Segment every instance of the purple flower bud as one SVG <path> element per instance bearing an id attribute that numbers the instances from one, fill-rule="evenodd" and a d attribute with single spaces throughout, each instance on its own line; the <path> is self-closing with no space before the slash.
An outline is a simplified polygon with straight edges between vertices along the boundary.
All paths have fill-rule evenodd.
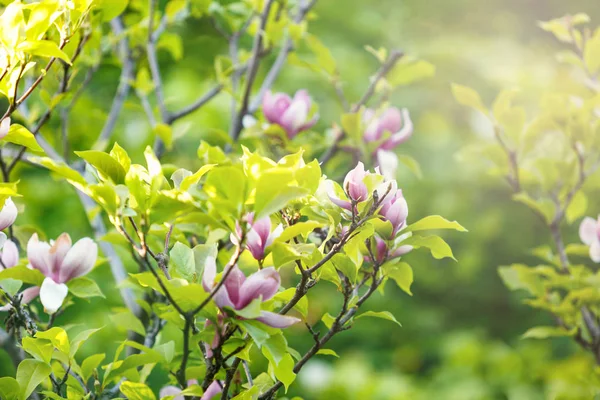
<path id="1" fill-rule="evenodd" d="M 363 162 L 358 162 L 357 166 L 347 174 L 344 180 L 344 188 L 351 199 L 357 202 L 365 201 L 369 195 L 367 187 L 364 182 L 364 178 L 369 174 L 365 170 Z"/>
<path id="2" fill-rule="evenodd" d="M 600 215 L 596 221 L 590 217 L 585 217 L 581 223 L 579 229 L 579 233 L 581 241 L 586 245 L 590 246 L 589 253 L 591 259 L 596 263 L 600 263 Z"/>
<path id="3" fill-rule="evenodd" d="M 315 125 L 319 117 L 317 113 L 309 119 L 312 103 L 311 99 L 306 90 L 298 90 L 292 100 L 286 93 L 278 93 L 272 94 L 269 90 L 265 95 L 263 99 L 263 112 L 267 120 L 282 127 L 286 132 L 289 139 L 292 139 L 300 132 L 308 129 Z"/>
<path id="4" fill-rule="evenodd" d="M 10 197 L 5 200 L 4 205 L 0 211 L 0 230 L 4 230 L 10 226 L 14 223 L 18 215 L 18 211 L 16 206 Z"/>
<path id="5" fill-rule="evenodd" d="M 389 107 L 378 117 L 373 109 L 367 109 L 363 114 L 363 122 L 367 125 L 363 137 L 366 142 L 372 142 L 380 140 L 385 132 L 389 132 L 391 136 L 378 146 L 378 150 L 390 150 L 409 139 L 413 131 L 413 125 L 407 109 L 400 110 L 395 107 Z"/>
<path id="6" fill-rule="evenodd" d="M 11 118 L 9 117 L 7 117 L 0 121 L 0 139 L 2 139 L 8 134 L 10 127 L 11 122 Z"/>
<path id="7" fill-rule="evenodd" d="M 267 247 L 271 245 L 276 238 L 280 236 L 283 231 L 283 227 L 281 224 L 277 226 L 275 230 L 271 233 L 271 221 L 269 217 L 265 217 L 253 223 L 252 226 L 247 235 L 246 246 L 256 260 L 262 260 L 265 256 L 265 251 Z"/>
<path id="8" fill-rule="evenodd" d="M 375 255 L 376 261 L 380 264 L 387 260 L 399 257 L 411 251 L 413 247 L 409 245 L 404 245 L 400 246 L 396 249 L 390 252 L 386 243 L 387 242 L 376 236 L 375 238 L 376 242 Z M 367 255 L 364 259 L 368 262 L 372 262 L 371 258 Z"/>
<path id="9" fill-rule="evenodd" d="M 402 190 L 398 189 L 395 192 L 389 195 L 384 199 L 383 204 L 379 212 L 383 219 L 389 221 L 392 225 L 393 229 L 392 233 L 392 237 L 396 235 L 401 228 L 405 225 L 408 214 L 408 205 L 402 194 Z"/>

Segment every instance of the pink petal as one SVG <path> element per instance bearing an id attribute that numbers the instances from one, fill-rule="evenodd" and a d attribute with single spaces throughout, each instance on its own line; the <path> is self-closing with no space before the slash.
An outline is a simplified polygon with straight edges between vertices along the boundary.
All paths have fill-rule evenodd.
<path id="1" fill-rule="evenodd" d="M 17 246 L 11 240 L 7 240 L 4 245 L 2 251 L 1 257 L 3 265 L 7 268 L 13 267 L 17 265 L 19 261 L 19 252 Z"/>
<path id="2" fill-rule="evenodd" d="M 407 110 L 403 108 L 402 113 L 403 111 L 404 124 L 400 130 L 395 133 L 387 140 L 379 148 L 386 150 L 390 150 L 403 143 L 410 138 L 413 132 L 413 125 Z"/>
<path id="3" fill-rule="evenodd" d="M 48 243 L 39 241 L 37 233 L 34 233 L 30 239 L 27 246 L 27 255 L 30 265 L 41 272 L 46 276 L 50 276 L 51 272 L 51 268 L 50 257 L 49 253 L 51 248 Z"/>
<path id="4" fill-rule="evenodd" d="M 63 262 L 65 257 L 72 246 L 72 242 L 70 237 L 67 233 L 63 233 L 56 239 L 51 248 L 49 252 L 50 263 L 51 271 L 52 276 L 59 276 L 59 270 Z"/>
<path id="5" fill-rule="evenodd" d="M 202 283 L 205 291 L 210 292 L 214 286 L 217 272 L 216 267 L 216 259 L 211 256 L 206 258 L 203 274 Z"/>
<path id="6" fill-rule="evenodd" d="M 275 313 L 266 311 L 262 311 L 260 316 L 257 320 L 265 324 L 275 328 L 285 328 L 290 326 L 300 321 L 300 319 L 293 317 L 282 315 Z"/>
<path id="7" fill-rule="evenodd" d="M 182 391 L 183 390 L 175 386 L 164 386 L 159 392 L 159 398 L 163 399 L 161 398 L 168 396 L 176 396 L 172 399 L 175 400 L 184 400 L 184 396 L 183 395 L 179 395 Z"/>
<path id="8" fill-rule="evenodd" d="M 222 387 L 223 383 L 218 381 L 213 381 L 209 386 L 202 396 L 200 400 L 212 400 L 214 397 L 222 392 Z"/>
<path id="9" fill-rule="evenodd" d="M 239 299 L 240 288 L 246 279 L 246 278 L 242 271 L 235 264 L 232 270 L 228 275 L 224 285 L 226 288 L 230 299 L 233 304 L 237 303 Z"/>
<path id="10" fill-rule="evenodd" d="M 581 223 L 579 229 L 579 235 L 582 242 L 587 245 L 591 245 L 598 238 L 597 231 L 597 221 L 589 217 L 585 217 Z"/>
<path id="11" fill-rule="evenodd" d="M 27 304 L 40 295 L 40 287 L 36 286 L 35 287 L 31 287 L 26 289 L 22 291 L 22 298 L 21 302 L 25 304 Z"/>
<path id="12" fill-rule="evenodd" d="M 96 262 L 98 254 L 98 246 L 91 238 L 82 238 L 73 245 L 68 251 L 59 268 L 59 283 L 63 283 L 77 277 L 85 275 L 92 270 Z"/>
<path id="13" fill-rule="evenodd" d="M 278 272 L 272 267 L 265 268 L 249 276 L 240 288 L 240 296 L 239 300 L 236 304 L 236 309 L 241 309 L 245 307 L 253 300 L 262 297 L 263 302 L 272 298 L 277 292 L 280 285 L 280 277 Z"/>
<path id="14" fill-rule="evenodd" d="M 263 113 L 266 119 L 270 122 L 279 124 L 281 120 L 281 117 L 288 108 L 292 102 L 292 101 L 288 95 L 283 93 L 272 94 L 269 90 L 265 95 L 263 99 Z"/>
<path id="15" fill-rule="evenodd" d="M 11 117 L 7 117 L 0 121 L 0 139 L 4 138 L 8 133 L 10 128 L 11 121 Z"/>
<path id="16" fill-rule="evenodd" d="M 307 122 L 309 109 L 307 109 L 305 103 L 301 101 L 294 101 L 286 110 L 281 117 L 279 124 L 285 129 L 287 133 L 289 138 L 292 139 L 299 131 L 302 126 Z"/>
<path id="17" fill-rule="evenodd" d="M 10 197 L 5 200 L 4 205 L 0 211 L 0 230 L 4 230 L 10 226 L 14 223 L 18 215 L 18 211 L 16 206 Z"/>

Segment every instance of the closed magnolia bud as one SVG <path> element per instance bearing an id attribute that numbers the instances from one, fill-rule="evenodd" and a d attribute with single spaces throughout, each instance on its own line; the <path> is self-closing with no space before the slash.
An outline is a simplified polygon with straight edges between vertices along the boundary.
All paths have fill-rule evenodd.
<path id="1" fill-rule="evenodd" d="M 402 190 L 398 189 L 395 192 L 387 196 L 384 201 L 379 213 L 383 218 L 391 223 L 393 228 L 392 236 L 395 236 L 401 228 L 405 225 L 408 214 L 408 205 L 402 194 Z"/>
<path id="2" fill-rule="evenodd" d="M 0 212 L 0 230 L 4 230 L 10 226 L 14 223 L 17 217 L 18 211 L 16 206 L 10 197 L 5 201 L 5 202 L 3 207 Z"/>
<path id="3" fill-rule="evenodd" d="M 300 132 L 308 129 L 315 125 L 318 120 L 318 114 L 311 116 L 312 101 L 306 90 L 299 90 L 295 95 L 293 99 L 284 93 L 278 93 L 272 94 L 270 91 L 266 93 L 263 99 L 263 113 L 268 121 L 278 125 L 284 129 L 289 139 L 293 138 Z"/>
<path id="4" fill-rule="evenodd" d="M 409 139 L 413 131 L 413 125 L 407 109 L 400 110 L 395 107 L 390 107 L 384 111 L 381 115 L 376 115 L 375 111 L 368 109 L 363 113 L 363 122 L 367 125 L 363 137 L 366 142 L 373 142 L 381 140 L 386 132 L 391 135 L 378 146 L 378 150 L 390 150 Z"/>
<path id="5" fill-rule="evenodd" d="M 359 162 L 356 167 L 347 174 L 344 180 L 344 188 L 351 199 L 357 202 L 365 201 L 369 195 L 367 187 L 363 180 L 367 176 L 368 172 L 365 171 L 364 164 L 361 162 Z"/>

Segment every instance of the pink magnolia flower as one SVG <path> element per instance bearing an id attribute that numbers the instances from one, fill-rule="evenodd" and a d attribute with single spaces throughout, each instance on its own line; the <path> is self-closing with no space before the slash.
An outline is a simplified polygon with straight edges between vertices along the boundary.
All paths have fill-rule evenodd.
<path id="1" fill-rule="evenodd" d="M 414 128 L 407 109 L 400 110 L 395 107 L 389 107 L 380 115 L 376 115 L 375 111 L 367 108 L 363 114 L 363 122 L 367 125 L 363 137 L 366 142 L 373 142 L 381 139 L 386 131 L 392 135 L 379 145 L 378 150 L 390 150 L 407 140 L 412 134 Z"/>
<path id="2" fill-rule="evenodd" d="M 27 255 L 31 267 L 40 271 L 46 277 L 40 288 L 40 299 L 47 313 L 54 313 L 59 309 L 68 293 L 68 288 L 65 283 L 73 279 L 84 275 L 91 271 L 97 261 L 98 249 L 97 245 L 91 238 L 82 238 L 73 245 L 69 234 L 63 233 L 55 241 L 50 243 L 39 241 L 37 233 L 33 235 L 27 244 Z"/>
<path id="3" fill-rule="evenodd" d="M 234 264 L 224 283 L 215 294 L 214 300 L 218 307 L 222 309 L 228 307 L 237 310 L 242 310 L 254 300 L 259 299 L 266 301 L 272 298 L 277 292 L 280 286 L 280 277 L 278 272 L 272 267 L 262 269 L 246 278 L 245 274 Z M 275 328 L 285 328 L 300 321 L 299 319 L 266 311 L 261 311 L 261 316 L 255 319 Z M 216 261 L 212 258 L 208 258 L 206 263 L 202 281 L 204 289 L 208 292 L 212 291 L 216 284 Z"/>
<path id="4" fill-rule="evenodd" d="M 7 240 L 4 245 L 0 254 L 0 259 L 2 262 L 0 265 L 0 271 L 6 268 L 11 268 L 19 264 L 19 252 L 17 246 L 11 240 Z M 24 290 L 21 293 L 22 296 L 21 301 L 22 304 L 26 304 L 36 298 L 39 294 L 40 288 L 36 286 L 37 287 L 31 287 Z M 12 305 L 8 304 L 0 308 L 0 311 L 6 311 L 10 309 Z"/>
<path id="5" fill-rule="evenodd" d="M 272 233 L 271 230 L 272 225 L 271 222 L 270 217 L 264 217 L 255 222 L 252 221 L 253 216 L 249 215 L 249 221 L 251 224 L 251 229 L 248 231 L 246 241 L 246 246 L 256 260 L 262 260 L 265 256 L 265 249 L 270 246 L 276 238 L 280 236 L 283 231 L 283 227 L 280 223 Z"/>
<path id="6" fill-rule="evenodd" d="M 390 222 L 393 228 L 392 237 L 396 235 L 401 228 L 405 226 L 408 215 L 408 205 L 402 194 L 402 189 L 397 189 L 392 193 L 391 193 L 383 200 L 383 204 L 379 212 L 380 216 L 385 220 Z"/>
<path id="7" fill-rule="evenodd" d="M 4 205 L 0 211 L 0 230 L 4 230 L 10 226 L 14 223 L 17 217 L 18 211 L 16 206 L 10 197 L 5 200 Z"/>
<path id="8" fill-rule="evenodd" d="M 300 132 L 308 129 L 315 125 L 319 117 L 317 113 L 310 119 L 310 114 L 312 103 L 311 99 L 306 90 L 298 90 L 292 100 L 286 93 L 278 93 L 272 94 L 269 90 L 265 95 L 263 99 L 263 112 L 267 120 L 282 127 L 286 132 L 289 139 L 292 139 Z"/>
<path id="9" fill-rule="evenodd" d="M 357 203 L 365 201 L 369 198 L 370 193 L 365 182 L 365 178 L 373 173 L 366 171 L 363 162 L 358 162 L 357 166 L 352 170 L 347 173 L 343 183 L 343 188 L 350 199 Z M 351 211 L 351 202 L 346 200 L 339 199 L 334 192 L 333 187 L 330 187 L 328 195 L 331 201 L 338 206 Z M 375 175 L 381 175 L 379 169 L 375 168 Z"/>
<path id="10" fill-rule="evenodd" d="M 7 117 L 0 121 L 0 139 L 2 139 L 8 134 L 10 127 L 11 122 L 11 118 L 9 117 Z"/>
<path id="11" fill-rule="evenodd" d="M 590 217 L 585 217 L 581 223 L 579 229 L 579 235 L 582 242 L 587 245 L 590 246 L 589 251 L 590 258 L 596 263 L 600 263 L 600 215 L 596 221 Z"/>

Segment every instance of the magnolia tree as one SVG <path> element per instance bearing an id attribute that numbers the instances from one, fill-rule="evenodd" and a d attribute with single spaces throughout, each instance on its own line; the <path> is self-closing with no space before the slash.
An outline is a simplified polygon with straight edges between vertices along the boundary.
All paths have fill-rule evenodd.
<path id="1" fill-rule="evenodd" d="M 592 29 L 588 27 L 589 17 L 583 13 L 540 23 L 541 28 L 551 33 L 570 48 L 557 54 L 557 59 L 568 65 L 568 71 L 559 90 L 545 94 L 540 101 L 539 110 L 528 119 L 524 108 L 514 104 L 515 90 L 502 90 L 489 110 L 474 90 L 455 84 L 452 89 L 457 101 L 485 115 L 493 128 L 493 139 L 476 145 L 466 152 L 488 159 L 493 175 L 505 177 L 513 193 L 513 199 L 528 206 L 541 220 L 553 246 L 546 245 L 533 249 L 532 253 L 541 260 L 541 265 L 531 266 L 520 264 L 500 267 L 499 273 L 510 290 L 525 290 L 529 296 L 526 302 L 529 306 L 551 313 L 557 325 L 532 327 L 523 337 L 542 338 L 561 336 L 571 337 L 600 363 L 600 305 L 598 273 L 594 263 L 600 262 L 600 219 L 594 217 L 600 210 L 588 207 L 589 194 L 598 190 L 600 183 L 600 105 L 598 101 L 600 92 L 600 28 Z M 573 236 L 579 232 L 580 242 L 566 243 L 562 236 L 566 230 Z M 588 378 L 598 386 L 597 375 Z"/>
<path id="2" fill-rule="evenodd" d="M 445 240 L 422 231 L 444 229 L 465 230 L 459 224 L 434 215 L 409 224 L 409 207 L 394 177 L 400 164 L 415 168 L 415 161 L 393 151 L 413 133 L 409 112 L 387 103 L 394 88 L 433 74 L 432 65 L 394 51 L 368 49 L 378 62 L 361 98 L 347 101 L 338 69 L 329 51 L 308 29 L 315 1 L 250 0 L 220 3 L 203 0 L 139 1 L 47 0 L 29 3 L 9 2 L 0 15 L 0 90 L 7 108 L 0 119 L 2 185 L 0 290 L 5 321 L 0 341 L 16 365 L 16 377 L 0 377 L 1 399 L 51 398 L 208 399 L 273 399 L 287 390 L 306 363 L 315 356 L 336 355 L 328 346 L 332 338 L 368 316 L 398 322 L 388 311 L 368 309 L 368 300 L 391 282 L 409 294 L 414 272 L 403 256 L 417 248 L 428 249 L 434 258 L 454 257 Z M 24 213 L 14 166 L 28 163 L 70 183 L 87 212 L 94 238 L 72 238 L 66 233 L 47 241 L 43 232 L 19 229 L 19 213 Z M 228 42 L 229 54 L 217 57 L 214 86 L 188 106 L 175 110 L 165 93 L 156 49 L 177 53 L 183 39 L 170 29 L 187 21 L 205 23 Z M 131 331 L 127 340 L 109 350 L 114 357 L 101 353 L 82 358 L 78 349 L 101 327 L 95 320 L 77 328 L 57 316 L 83 301 L 104 302 L 98 284 L 86 275 L 95 268 L 109 268 L 119 289 L 124 310 L 114 320 Z M 232 100 L 224 146 L 198 143 L 197 168 L 193 171 L 161 164 L 161 158 L 173 148 L 173 123 L 200 109 L 221 92 Z M 107 59 L 118 60 L 122 75 L 104 124 L 92 149 L 73 149 L 67 133 L 71 112 Z M 293 95 L 270 91 L 282 69 L 291 64 L 305 67 L 326 78 L 344 111 L 326 132 L 314 131 L 319 118 L 318 107 L 302 87 Z M 144 109 L 156 141 L 140 155 L 132 154 L 111 139 L 126 99 L 132 98 Z M 318 285 L 338 293 L 339 311 L 315 316 L 313 288 Z M 291 328 L 305 332 L 313 343 L 308 349 L 289 348 L 285 333 Z M 114 246 L 127 249 L 136 270 L 126 270 Z M 150 373 L 168 383 L 156 394 L 147 383 Z M 322 174 L 325 168 L 345 171 L 339 183 Z M 175 341 L 163 336 L 165 325 L 178 332 Z M 143 165 L 131 161 L 144 158 Z"/>

